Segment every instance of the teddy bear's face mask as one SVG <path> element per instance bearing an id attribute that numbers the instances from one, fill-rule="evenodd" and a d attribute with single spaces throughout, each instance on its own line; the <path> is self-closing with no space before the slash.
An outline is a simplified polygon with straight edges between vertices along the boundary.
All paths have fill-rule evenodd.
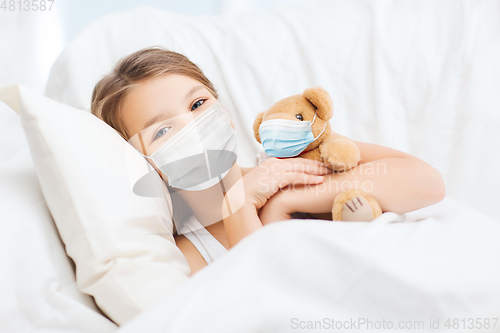
<path id="1" fill-rule="evenodd" d="M 297 121 L 281 119 L 275 119 L 264 121 L 259 127 L 259 133 L 262 144 L 267 155 L 273 157 L 281 157 L 279 158 L 294 157 L 300 155 L 307 147 L 311 143 L 321 136 L 325 129 L 327 124 L 325 121 L 325 126 L 318 136 L 314 137 L 311 127 L 316 118 L 316 112 L 312 121 Z"/>

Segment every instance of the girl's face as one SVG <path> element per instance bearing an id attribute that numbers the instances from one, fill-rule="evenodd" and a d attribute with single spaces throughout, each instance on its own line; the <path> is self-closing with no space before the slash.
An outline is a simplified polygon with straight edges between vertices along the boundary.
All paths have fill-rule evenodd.
<path id="1" fill-rule="evenodd" d="M 128 92 L 121 105 L 121 117 L 131 139 L 129 141 L 133 146 L 145 155 L 151 155 L 167 141 L 201 113 L 217 102 L 217 100 L 202 83 L 186 76 L 175 74 L 169 74 L 146 79 L 137 84 Z"/>

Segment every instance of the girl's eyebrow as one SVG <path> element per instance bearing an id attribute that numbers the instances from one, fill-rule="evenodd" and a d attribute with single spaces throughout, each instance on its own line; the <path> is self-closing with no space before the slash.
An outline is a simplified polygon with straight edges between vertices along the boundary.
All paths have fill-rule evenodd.
<path id="1" fill-rule="evenodd" d="M 185 96 L 185 100 L 189 99 L 190 96 L 195 92 L 200 89 L 204 88 L 204 86 L 202 85 L 198 85 L 194 87 L 188 92 L 189 93 Z"/>
<path id="2" fill-rule="evenodd" d="M 161 120 L 163 120 L 164 116 L 163 114 L 158 114 L 156 115 L 145 123 L 142 129 L 143 130 L 147 128 L 157 122 Z M 204 88 L 204 86 L 202 85 L 198 85 L 194 87 L 186 94 L 185 99 L 186 100 L 188 100 L 190 96 L 196 92 L 198 90 Z"/>
<path id="3" fill-rule="evenodd" d="M 160 113 L 161 114 L 158 114 L 145 123 L 142 130 L 143 130 L 154 124 L 160 120 L 165 117 L 165 115 Z"/>

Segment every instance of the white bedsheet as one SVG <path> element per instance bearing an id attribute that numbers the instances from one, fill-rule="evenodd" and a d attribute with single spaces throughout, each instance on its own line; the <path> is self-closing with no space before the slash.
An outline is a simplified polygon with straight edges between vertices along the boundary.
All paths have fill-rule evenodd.
<path id="1" fill-rule="evenodd" d="M 312 331 L 293 329 L 302 322 L 302 327 L 307 327 L 307 321 L 339 321 L 358 322 L 356 331 L 365 331 L 366 326 L 359 326 L 359 317 L 374 322 L 391 321 L 396 328 L 400 321 L 422 322 L 424 331 L 451 331 L 445 326 L 447 318 L 500 318 L 500 223 L 451 199 L 446 199 L 441 203 L 407 214 L 405 222 L 393 222 L 404 220 L 398 214 L 386 213 L 372 223 L 296 220 L 269 225 L 249 236 L 232 248 L 227 255 L 197 273 L 171 298 L 151 308 L 133 321 L 120 328 L 119 333 L 144 331 L 151 332 L 281 332 Z M 429 322 L 439 320 L 440 329 L 431 329 Z M 330 331 L 327 326 L 323 326 L 323 331 Z M 399 331 L 416 331 L 414 328 Z"/>

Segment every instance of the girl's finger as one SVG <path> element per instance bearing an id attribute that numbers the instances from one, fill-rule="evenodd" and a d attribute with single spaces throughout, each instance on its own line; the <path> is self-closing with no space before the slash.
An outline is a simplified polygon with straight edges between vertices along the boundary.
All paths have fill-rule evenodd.
<path id="1" fill-rule="evenodd" d="M 284 170 L 295 172 L 302 172 L 310 174 L 323 175 L 333 172 L 322 163 L 322 162 L 314 160 L 310 160 L 301 158 L 297 158 L 283 161 L 282 163 Z"/>
<path id="2" fill-rule="evenodd" d="M 324 176 L 318 175 L 311 175 L 311 174 L 296 172 L 298 173 L 290 173 L 286 180 L 287 184 L 304 185 L 310 185 L 319 184 L 323 182 L 324 182 Z"/>

